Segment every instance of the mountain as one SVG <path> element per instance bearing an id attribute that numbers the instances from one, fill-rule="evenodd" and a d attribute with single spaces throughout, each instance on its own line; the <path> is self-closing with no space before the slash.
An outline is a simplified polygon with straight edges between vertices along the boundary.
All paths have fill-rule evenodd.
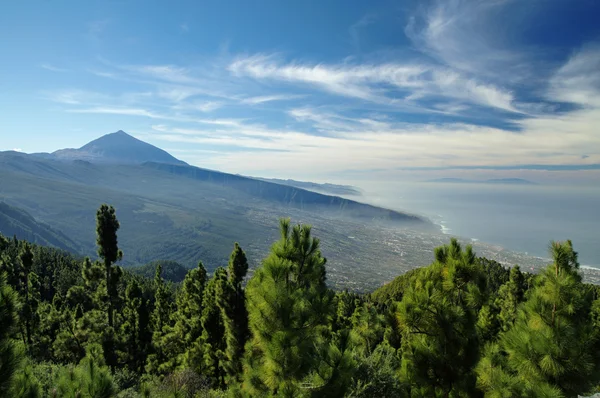
<path id="1" fill-rule="evenodd" d="M 519 178 L 504 178 L 498 179 L 478 180 L 474 180 L 458 178 L 442 178 L 436 179 L 427 181 L 427 182 L 438 183 L 457 183 L 480 184 L 495 184 L 518 185 L 539 185 L 532 181 L 527 180 Z"/>
<path id="2" fill-rule="evenodd" d="M 400 272 L 403 262 L 428 263 L 434 245 L 442 241 L 429 235 L 440 233 L 439 228 L 425 218 L 295 187 L 186 165 L 151 161 L 130 163 L 124 148 L 116 148 L 112 153 L 121 153 L 126 159 L 112 155 L 113 162 L 63 159 L 13 152 L 0 152 L 0 200 L 24 210 L 39 222 L 49 226 L 55 231 L 61 231 L 78 246 L 78 253 L 96 258 L 95 235 L 95 214 L 101 203 L 108 203 L 115 206 L 120 223 L 119 246 L 124 251 L 123 266 L 135 266 L 161 259 L 170 259 L 186 267 L 194 267 L 201 259 L 210 272 L 220 265 L 226 266 L 234 242 L 239 242 L 246 252 L 251 265 L 258 265 L 278 235 L 278 218 L 290 217 L 294 223 L 313 224 L 315 236 L 327 236 L 321 247 L 331 269 L 330 284 L 354 289 L 375 285 Z M 398 258 L 397 245 L 403 245 L 411 254 Z M 119 133 L 126 143 L 132 141 Z"/>
<path id="3" fill-rule="evenodd" d="M 49 155 L 37 154 L 50 159 L 67 160 L 81 160 L 96 163 L 129 164 L 140 164 L 146 162 L 153 162 L 182 165 L 186 165 L 186 163 L 177 159 L 165 151 L 161 149 L 135 138 L 120 130 L 114 133 L 105 135 L 89 143 L 78 149 L 61 149 Z"/>
<path id="4" fill-rule="evenodd" d="M 254 178 L 264 181 L 301 188 L 321 193 L 337 195 L 354 196 L 361 196 L 362 194 L 358 188 L 352 186 L 327 183 L 322 184 L 310 182 L 298 181 L 290 179 L 278 179 Z"/>
<path id="5" fill-rule="evenodd" d="M 55 230 L 49 226 L 34 219 L 29 213 L 22 209 L 0 202 L 0 233 L 9 238 L 15 236 L 19 239 L 46 246 L 50 246 L 76 253 L 80 250 L 79 245 L 77 244 L 60 231 Z"/>

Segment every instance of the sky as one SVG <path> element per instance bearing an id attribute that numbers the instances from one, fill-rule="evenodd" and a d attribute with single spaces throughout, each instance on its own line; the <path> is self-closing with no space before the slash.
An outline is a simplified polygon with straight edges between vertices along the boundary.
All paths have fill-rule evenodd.
<path id="1" fill-rule="evenodd" d="M 0 14 L 0 150 L 48 152 L 67 147 L 78 147 L 104 134 L 122 130 L 163 149 L 195 166 L 249 175 L 322 181 L 444 177 L 522 177 L 541 180 L 600 181 L 600 1 L 588 0 L 311 1 L 88 1 L 2 2 Z"/>

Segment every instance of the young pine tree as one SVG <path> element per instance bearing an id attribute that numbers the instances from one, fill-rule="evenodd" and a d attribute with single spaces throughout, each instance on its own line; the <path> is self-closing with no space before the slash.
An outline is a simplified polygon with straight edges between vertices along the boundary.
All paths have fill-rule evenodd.
<path id="1" fill-rule="evenodd" d="M 599 347 L 598 332 L 594 329 L 591 314 L 592 301 L 590 292 L 581 282 L 581 276 L 578 271 L 577 253 L 573 251 L 571 241 L 565 242 L 553 242 L 550 249 L 554 262 L 537 278 L 536 283 L 525 302 L 519 306 L 514 324 L 501 336 L 499 342 L 488 346 L 484 357 L 478 365 L 478 386 L 489 397 L 501 396 L 506 390 L 520 396 L 575 396 L 588 393 L 600 380 L 600 372 L 597 354 Z"/>
<path id="2" fill-rule="evenodd" d="M 435 254 L 436 262 L 419 273 L 406 291 L 399 306 L 398 317 L 402 330 L 402 340 L 401 345 L 402 357 L 401 380 L 409 386 L 410 394 L 414 396 L 443 396 L 473 394 L 475 383 L 473 369 L 479 357 L 478 340 L 476 325 L 477 311 L 481 308 L 485 287 L 485 277 L 480 266 L 475 261 L 475 256 L 470 245 L 464 252 L 456 239 L 452 239 L 450 244 L 436 249 Z"/>
<path id="3" fill-rule="evenodd" d="M 250 329 L 253 337 L 247 344 L 247 361 L 245 369 L 244 391 L 253 396 L 264 394 L 287 396 L 293 396 L 314 387 L 304 381 L 317 364 L 320 337 L 327 328 L 332 310 L 332 294 L 326 287 L 325 258 L 322 257 L 319 247 L 319 240 L 311 236 L 310 226 L 297 225 L 291 228 L 289 218 L 280 222 L 281 239 L 273 245 L 270 254 L 248 283 L 247 294 Z"/>

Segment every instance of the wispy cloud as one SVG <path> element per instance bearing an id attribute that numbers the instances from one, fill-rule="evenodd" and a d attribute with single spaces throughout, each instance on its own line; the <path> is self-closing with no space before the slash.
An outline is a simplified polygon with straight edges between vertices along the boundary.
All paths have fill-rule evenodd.
<path id="1" fill-rule="evenodd" d="M 373 14 L 366 14 L 349 28 L 349 33 L 351 37 L 353 45 L 356 47 L 357 51 L 360 51 L 361 47 L 361 31 L 376 21 L 376 16 Z"/>
<path id="2" fill-rule="evenodd" d="M 188 103 L 184 105 L 180 106 L 180 108 L 192 110 L 196 110 L 201 112 L 206 113 L 214 111 L 224 106 L 224 102 L 212 101 L 205 101 L 201 102 L 196 102 Z"/>
<path id="3" fill-rule="evenodd" d="M 190 29 L 188 24 L 186 23 L 181 23 L 179 27 L 182 32 L 187 32 L 185 33 L 189 32 Z"/>
<path id="4" fill-rule="evenodd" d="M 530 60 L 508 46 L 505 39 L 507 30 L 506 25 L 509 21 L 505 18 L 498 18 L 503 9 L 514 0 L 435 0 L 431 6 L 422 8 L 412 16 L 405 30 L 406 35 L 411 38 L 417 49 L 431 56 L 452 69 L 482 76 L 500 77 L 504 80 L 521 80 L 529 77 Z"/>
<path id="5" fill-rule="evenodd" d="M 169 119 L 169 116 L 160 115 L 150 111 L 144 109 L 130 108 L 120 108 L 98 107 L 93 108 L 73 109 L 66 110 L 67 112 L 74 113 L 80 113 L 103 114 L 123 115 L 134 116 L 142 116 L 151 118 L 156 119 Z"/>
<path id="6" fill-rule="evenodd" d="M 600 43 L 596 43 L 577 51 L 568 61 L 565 65 L 560 68 L 550 80 L 549 95 L 550 99 L 578 104 L 582 106 L 600 108 Z"/>
<path id="7" fill-rule="evenodd" d="M 42 68 L 50 71 L 57 72 L 67 72 L 70 70 L 63 68 L 57 67 L 53 65 L 46 63 L 44 63 L 39 66 Z"/>
<path id="8" fill-rule="evenodd" d="M 249 104 L 253 105 L 276 101 L 287 101 L 306 97 L 303 95 L 289 95 L 279 94 L 277 95 L 269 95 L 250 97 L 240 100 L 240 103 L 245 104 Z"/>
<path id="9" fill-rule="evenodd" d="M 261 80 L 267 79 L 314 86 L 333 94 L 365 100 L 377 103 L 392 105 L 439 97 L 457 99 L 470 103 L 512 112 L 520 112 L 513 106 L 513 94 L 508 90 L 470 78 L 450 69 L 429 65 L 406 63 L 365 64 L 353 65 L 344 64 L 332 65 L 320 64 L 282 63 L 274 56 L 260 54 L 239 58 L 230 64 L 229 69 L 234 75 L 250 77 Z"/>

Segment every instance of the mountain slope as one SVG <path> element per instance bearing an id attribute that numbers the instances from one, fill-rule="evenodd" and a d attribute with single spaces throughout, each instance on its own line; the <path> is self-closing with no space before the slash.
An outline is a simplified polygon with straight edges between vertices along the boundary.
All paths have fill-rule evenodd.
<path id="1" fill-rule="evenodd" d="M 38 221 L 63 232 L 78 246 L 78 253 L 96 258 L 95 215 L 100 204 L 107 203 L 115 206 L 120 223 L 119 246 L 124 251 L 123 266 L 141 265 L 157 259 L 170 259 L 186 267 L 194 267 L 201 259 L 210 273 L 218 266 L 226 265 L 234 243 L 238 241 L 244 249 L 251 265 L 257 265 L 267 253 L 270 246 L 279 237 L 278 222 L 279 217 L 290 217 L 294 223 L 313 224 L 315 235 L 324 237 L 322 249 L 330 267 L 332 285 L 355 290 L 377 285 L 399 273 L 404 264 L 429 263 L 433 246 L 444 241 L 428 232 L 440 232 L 435 225 L 423 218 L 329 195 L 325 195 L 303 189 L 195 167 L 157 162 L 129 163 L 88 161 L 79 159 L 67 161 L 53 157 L 12 152 L 0 152 L 0 200 L 23 209 Z M 399 246 L 408 253 L 398 258 Z"/>
<path id="2" fill-rule="evenodd" d="M 7 237 L 15 236 L 19 239 L 23 239 L 30 242 L 46 246 L 51 246 L 77 253 L 80 249 L 78 244 L 77 244 L 61 232 L 53 229 L 49 226 L 34 219 L 30 214 L 23 210 L 0 201 L 0 233 Z"/>
<path id="3" fill-rule="evenodd" d="M 352 186 L 327 183 L 322 184 L 318 183 L 300 181 L 289 179 L 278 179 L 258 178 L 254 178 L 263 181 L 271 182 L 283 185 L 287 185 L 308 190 L 331 195 L 361 196 L 362 194 L 358 188 Z"/>
<path id="4" fill-rule="evenodd" d="M 135 164 L 139 164 L 150 161 L 152 162 L 185 165 L 186 163 L 175 158 L 165 151 L 161 149 L 135 138 L 120 130 L 114 133 L 105 135 L 89 143 L 78 149 L 65 149 L 59 150 L 51 154 L 53 158 L 61 160 L 83 160 L 96 163 Z"/>
<path id="5" fill-rule="evenodd" d="M 305 210 L 322 210 L 327 212 L 329 216 L 352 218 L 358 221 L 389 223 L 395 223 L 399 227 L 401 222 L 405 227 L 410 225 L 414 227 L 426 226 L 426 222 L 420 217 L 353 201 L 336 196 L 327 195 L 291 186 L 279 184 L 221 172 L 203 169 L 191 166 L 181 166 L 156 163 L 146 163 L 142 166 L 197 180 L 225 187 L 230 187 L 258 199 L 263 199 L 270 202 Z"/>

